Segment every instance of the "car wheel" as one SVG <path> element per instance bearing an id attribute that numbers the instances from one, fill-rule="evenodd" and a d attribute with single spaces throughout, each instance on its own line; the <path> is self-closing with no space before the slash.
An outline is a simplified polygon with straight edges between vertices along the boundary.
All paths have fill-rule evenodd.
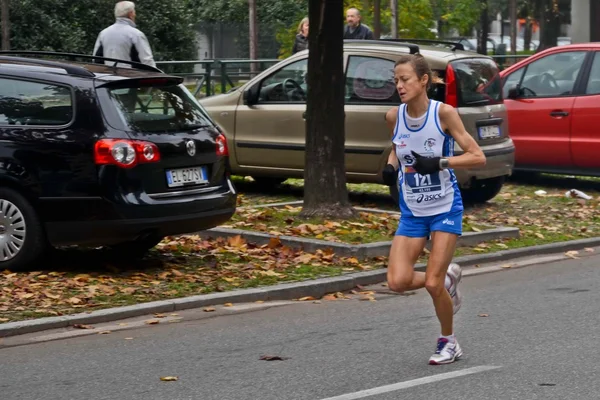
<path id="1" fill-rule="evenodd" d="M 480 180 L 475 180 L 470 188 L 461 190 L 462 197 L 465 202 L 474 203 L 484 203 L 495 197 L 501 190 L 505 180 L 504 176 Z"/>
<path id="2" fill-rule="evenodd" d="M 9 188 L 0 188 L 0 270 L 23 270 L 38 261 L 48 248 L 48 244 L 43 226 L 35 210 L 29 201 L 17 191 Z"/>
<path id="3" fill-rule="evenodd" d="M 132 241 L 115 244 L 108 247 L 111 252 L 116 256 L 122 259 L 138 259 L 143 257 L 149 250 L 153 248 L 162 241 L 163 237 L 151 235 L 143 238 Z"/>
<path id="4" fill-rule="evenodd" d="M 288 178 L 270 177 L 253 177 L 255 176 L 251 177 L 254 179 L 256 185 L 262 188 L 269 189 L 271 189 L 279 185 L 284 182 Z"/>

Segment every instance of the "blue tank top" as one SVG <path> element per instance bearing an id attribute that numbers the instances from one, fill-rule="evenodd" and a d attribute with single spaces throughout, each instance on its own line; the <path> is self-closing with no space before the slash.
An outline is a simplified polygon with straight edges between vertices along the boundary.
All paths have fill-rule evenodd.
<path id="1" fill-rule="evenodd" d="M 418 174 L 412 166 L 415 161 L 411 151 L 426 157 L 451 157 L 454 153 L 454 140 L 452 136 L 443 132 L 439 118 L 439 108 L 442 103 L 434 100 L 430 100 L 424 123 L 419 128 L 411 128 L 407 122 L 406 104 L 399 105 L 396 125 L 392 141 L 395 146 L 396 155 L 400 164 L 398 177 L 399 181 L 399 202 L 400 210 L 403 215 L 420 217 L 437 215 L 444 213 L 462 211 L 463 205 L 456 177 L 452 169 L 446 169 L 433 174 L 425 175 Z"/>

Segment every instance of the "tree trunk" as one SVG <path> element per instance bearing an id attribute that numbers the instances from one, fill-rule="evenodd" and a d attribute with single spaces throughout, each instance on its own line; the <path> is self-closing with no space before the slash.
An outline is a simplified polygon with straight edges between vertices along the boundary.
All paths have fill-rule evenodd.
<path id="1" fill-rule="evenodd" d="M 517 53 L 517 28 L 518 24 L 517 17 L 517 7 L 516 0 L 510 0 L 509 7 L 511 30 L 510 28 L 511 48 L 511 54 L 516 55 Z"/>
<path id="2" fill-rule="evenodd" d="M 309 33 L 309 51 L 307 82 L 308 86 L 307 103 L 305 162 L 304 175 L 304 202 L 301 217 L 319 216 L 323 217 L 346 218 L 354 217 L 356 213 L 348 201 L 345 171 L 344 83 L 343 64 L 343 18 L 343 0 L 309 0 L 309 18 L 311 25 Z"/>
<path id="3" fill-rule="evenodd" d="M 487 42 L 489 31 L 489 19 L 488 0 L 481 0 L 482 6 L 482 11 L 480 17 L 480 23 L 481 27 L 480 34 L 478 42 L 478 47 L 477 52 L 481 54 L 487 54 Z"/>
<path id="4" fill-rule="evenodd" d="M 255 60 L 257 59 L 258 43 L 258 34 L 257 19 L 256 0 L 248 0 L 249 8 L 249 47 L 250 59 Z M 257 63 L 251 63 L 250 66 L 251 72 L 256 72 L 257 68 Z"/>
<path id="5" fill-rule="evenodd" d="M 2 27 L 1 33 L 2 37 L 1 50 L 10 50 L 10 29 L 9 6 L 9 0 L 0 0 L 1 4 L 1 17 L 0 24 Z"/>
<path id="6" fill-rule="evenodd" d="M 540 45 L 537 51 L 538 52 L 557 45 L 557 41 L 560 31 L 560 17 L 557 0 L 544 0 L 542 6 L 541 13 L 542 17 L 540 21 Z"/>
<path id="7" fill-rule="evenodd" d="M 398 0 L 391 0 L 390 4 L 391 12 L 392 16 L 390 17 L 392 18 L 391 23 L 391 35 L 394 39 L 398 38 Z"/>
<path id="8" fill-rule="evenodd" d="M 380 39 L 381 33 L 381 0 L 373 0 L 374 8 L 374 16 L 373 23 L 374 25 L 373 29 L 373 34 L 375 39 Z"/>

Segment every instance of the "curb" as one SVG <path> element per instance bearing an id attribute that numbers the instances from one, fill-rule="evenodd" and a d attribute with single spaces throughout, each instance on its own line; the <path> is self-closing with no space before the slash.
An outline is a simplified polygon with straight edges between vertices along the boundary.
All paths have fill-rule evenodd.
<path id="1" fill-rule="evenodd" d="M 351 244 L 314 239 L 283 235 L 275 235 L 263 232 L 252 231 L 232 228 L 213 228 L 208 230 L 199 232 L 196 234 L 205 239 L 217 237 L 231 237 L 240 236 L 254 243 L 261 245 L 268 244 L 272 238 L 278 238 L 283 245 L 290 247 L 302 249 L 305 252 L 313 253 L 319 250 L 332 249 L 335 254 L 339 256 L 348 257 L 352 256 L 363 259 L 372 257 L 383 256 L 388 256 L 392 241 L 377 242 L 364 244 Z M 519 237 L 520 233 L 519 228 L 503 227 L 499 227 L 478 232 L 464 232 L 462 236 L 458 238 L 457 246 L 469 246 L 495 239 Z M 426 246 L 430 247 L 430 241 Z"/>
<path id="2" fill-rule="evenodd" d="M 377 270 L 355 273 L 340 276 L 290 283 L 281 284 L 259 288 L 235 290 L 236 291 L 193 296 L 184 298 L 151 302 L 142 304 L 108 309 L 59 317 L 51 317 L 0 324 L 0 338 L 47 330 L 67 327 L 74 324 L 94 324 L 157 313 L 164 313 L 230 302 L 235 303 L 276 300 L 288 300 L 308 296 L 318 298 L 328 293 L 349 290 L 354 288 L 358 285 L 364 286 L 385 281 L 387 272 L 386 268 Z M 591 238 L 529 247 L 486 254 L 457 257 L 454 261 L 464 266 L 468 266 L 481 263 L 502 261 L 534 255 L 542 255 L 582 249 L 588 247 L 600 246 L 600 237 Z M 416 264 L 415 270 L 425 270 L 425 264 Z"/>

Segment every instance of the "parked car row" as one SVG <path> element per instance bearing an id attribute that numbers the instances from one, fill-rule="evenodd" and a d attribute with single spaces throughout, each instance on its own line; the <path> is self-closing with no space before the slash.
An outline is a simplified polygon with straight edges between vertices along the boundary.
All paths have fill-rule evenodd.
<path id="1" fill-rule="evenodd" d="M 308 51 L 303 51 L 271 67 L 231 92 L 197 101 L 184 86 L 180 77 L 167 75 L 155 68 L 130 62 L 131 69 L 92 63 L 91 56 L 76 55 L 81 61 L 49 61 L 46 56 L 74 58 L 70 54 L 34 52 L 0 52 L 0 269 L 25 267 L 37 261 L 52 246 L 76 245 L 107 246 L 124 255 L 141 255 L 166 236 L 211 228 L 227 221 L 236 210 L 236 193 L 230 174 L 252 175 L 258 183 L 271 186 L 291 177 L 303 177 L 304 162 Z M 429 97 L 456 106 L 464 125 L 488 157 L 485 168 L 455 171 L 462 191 L 467 200 L 483 202 L 493 198 L 514 170 L 600 176 L 600 138 L 595 123 L 600 113 L 600 44 L 592 43 L 560 46 L 538 53 L 500 72 L 492 58 L 465 50 L 462 44 L 432 41 L 365 40 L 344 42 L 347 181 L 382 183 L 381 172 L 391 150 L 390 133 L 382 116 L 400 101 L 393 80 L 393 64 L 403 54 L 420 52 L 443 82 L 432 86 Z M 389 191 L 396 200 L 398 187 L 391 186 Z M 456 144 L 455 154 L 463 152 Z"/>

